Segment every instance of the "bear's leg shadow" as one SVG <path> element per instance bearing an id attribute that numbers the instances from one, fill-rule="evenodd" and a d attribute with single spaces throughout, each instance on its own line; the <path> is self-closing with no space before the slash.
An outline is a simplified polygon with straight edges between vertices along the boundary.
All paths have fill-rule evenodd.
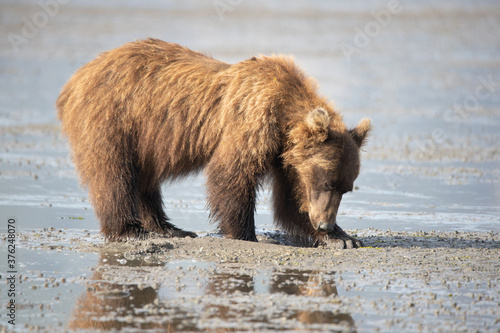
<path id="1" fill-rule="evenodd" d="M 168 222 L 168 218 L 164 211 L 160 185 L 156 185 L 150 190 L 142 189 L 139 199 L 139 208 L 141 220 L 145 229 L 148 231 L 158 233 L 168 237 L 197 237 L 195 233 L 184 231 L 176 227 L 172 224 Z"/>
<path id="2" fill-rule="evenodd" d="M 210 217 L 212 221 L 217 221 L 219 230 L 225 235 L 230 238 L 251 241 L 257 241 L 255 230 L 254 217 L 256 197 L 257 177 L 250 169 L 248 164 L 243 168 L 232 161 L 231 165 L 216 163 L 222 159 L 217 158 L 213 158 L 206 168 L 207 184 L 207 194 L 208 205 L 210 209 Z"/>

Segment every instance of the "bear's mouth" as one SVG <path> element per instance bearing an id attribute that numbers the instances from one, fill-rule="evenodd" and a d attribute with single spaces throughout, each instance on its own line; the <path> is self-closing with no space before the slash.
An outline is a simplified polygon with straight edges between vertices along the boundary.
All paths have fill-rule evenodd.
<path id="1" fill-rule="evenodd" d="M 333 232 L 333 231 L 335 227 L 335 223 L 331 224 L 333 223 L 322 222 L 322 221 L 318 223 L 317 227 L 317 231 L 324 232 Z"/>

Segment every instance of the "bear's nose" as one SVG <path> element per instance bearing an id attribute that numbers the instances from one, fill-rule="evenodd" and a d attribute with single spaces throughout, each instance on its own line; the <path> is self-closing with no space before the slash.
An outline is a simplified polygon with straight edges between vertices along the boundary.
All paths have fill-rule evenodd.
<path id="1" fill-rule="evenodd" d="M 328 223 L 321 221 L 318 225 L 318 231 L 329 231 L 330 226 L 329 225 Z"/>

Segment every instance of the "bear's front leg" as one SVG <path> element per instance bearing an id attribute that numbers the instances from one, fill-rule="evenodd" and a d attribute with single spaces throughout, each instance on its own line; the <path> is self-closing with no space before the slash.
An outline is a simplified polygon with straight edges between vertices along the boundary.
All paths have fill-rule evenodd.
<path id="1" fill-rule="evenodd" d="M 359 248 L 364 246 L 361 241 L 349 235 L 337 224 L 335 224 L 334 231 L 328 232 L 327 236 L 324 240 L 325 246 L 332 247 L 340 249 L 346 249 Z"/>
<path id="2" fill-rule="evenodd" d="M 207 179 L 207 197 L 211 220 L 218 223 L 219 230 L 226 236 L 230 238 L 249 241 L 257 241 L 255 230 L 254 217 L 256 197 L 256 180 L 251 172 L 243 172 L 238 168 L 232 168 L 229 166 L 223 166 L 216 163 L 210 163 L 207 167 L 206 171 Z"/>

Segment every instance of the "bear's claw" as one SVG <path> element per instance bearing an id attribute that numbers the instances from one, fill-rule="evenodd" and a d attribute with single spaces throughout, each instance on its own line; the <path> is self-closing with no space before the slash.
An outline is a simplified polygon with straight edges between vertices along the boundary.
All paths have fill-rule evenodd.
<path id="1" fill-rule="evenodd" d="M 350 236 L 342 229 L 336 224 L 333 231 L 327 233 L 327 235 L 323 241 L 323 245 L 330 248 L 339 249 L 348 249 L 359 248 L 364 246 L 362 241 Z"/>
<path id="2" fill-rule="evenodd" d="M 134 229 L 130 229 L 126 232 L 119 235 L 112 235 L 107 237 L 108 241 L 117 241 L 140 240 L 144 240 L 152 238 L 168 238 L 177 237 L 182 238 L 189 237 L 194 238 L 198 237 L 196 233 L 182 230 L 181 229 L 167 230 L 162 232 L 150 231 L 144 229 L 144 228 L 139 227 Z"/>
<path id="3" fill-rule="evenodd" d="M 198 237 L 196 233 L 182 230 L 174 230 L 171 235 L 168 236 L 172 237 L 176 237 L 185 238 L 185 237 L 196 238 Z"/>

